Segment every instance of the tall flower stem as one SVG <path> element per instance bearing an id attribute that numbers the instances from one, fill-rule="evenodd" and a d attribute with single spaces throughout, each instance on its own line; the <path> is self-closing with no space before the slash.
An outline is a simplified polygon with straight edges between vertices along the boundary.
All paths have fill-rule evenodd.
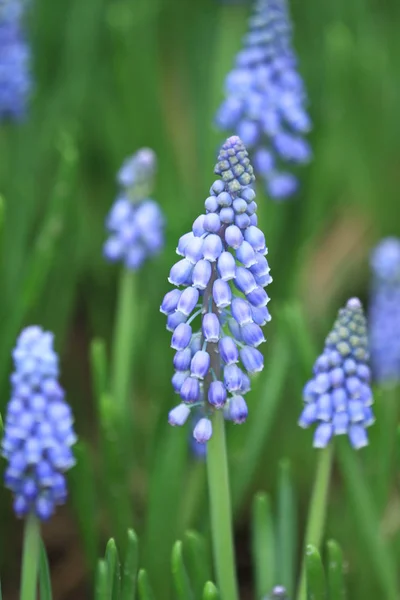
<path id="1" fill-rule="evenodd" d="M 239 600 L 235 565 L 231 505 L 227 455 L 226 446 L 224 417 L 222 411 L 216 411 L 213 418 L 213 435 L 208 443 L 207 454 L 207 467 L 213 548 L 217 582 L 221 595 L 222 600 Z"/>
<path id="2" fill-rule="evenodd" d="M 308 544 L 312 544 L 319 549 L 323 534 L 326 515 L 328 493 L 331 473 L 333 460 L 333 444 L 331 443 L 327 448 L 318 451 L 319 455 L 316 475 L 309 510 L 304 543 L 304 551 Z M 306 600 L 307 596 L 306 583 L 305 560 L 303 559 L 297 600 Z"/>
<path id="3" fill-rule="evenodd" d="M 36 600 L 39 555 L 40 549 L 40 522 L 32 512 L 27 518 L 25 522 L 22 563 L 21 580 L 21 585 L 20 600 Z"/>
<path id="4" fill-rule="evenodd" d="M 132 384 L 132 362 L 134 350 L 136 306 L 136 273 L 127 269 L 123 269 L 120 278 L 117 303 L 116 320 L 114 332 L 112 364 L 112 393 L 114 402 L 124 411 L 127 406 L 129 396 L 129 392 Z"/>

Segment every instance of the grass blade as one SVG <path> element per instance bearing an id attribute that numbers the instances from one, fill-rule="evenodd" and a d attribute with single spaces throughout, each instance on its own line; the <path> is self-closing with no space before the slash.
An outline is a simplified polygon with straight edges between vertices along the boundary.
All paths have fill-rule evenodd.
<path id="1" fill-rule="evenodd" d="M 325 574 L 320 555 L 316 547 L 308 544 L 306 551 L 306 568 L 307 590 L 307 600 L 327 600 L 325 578 Z"/>
<path id="2" fill-rule="evenodd" d="M 123 568 L 122 583 L 122 600 L 135 600 L 136 586 L 138 563 L 138 540 L 134 530 L 130 529 L 127 534 L 127 543 L 125 559 Z"/>
<path id="3" fill-rule="evenodd" d="M 121 580 L 120 565 L 117 547 L 115 541 L 112 537 L 108 542 L 106 548 L 105 557 L 107 564 L 109 586 L 110 596 L 113 600 L 119 600 L 120 594 Z"/>
<path id="4" fill-rule="evenodd" d="M 138 584 L 139 600 L 155 600 L 155 597 L 151 588 L 148 577 L 147 573 L 144 569 L 140 569 L 138 576 Z"/>
<path id="5" fill-rule="evenodd" d="M 282 460 L 279 466 L 279 476 L 277 530 L 277 582 L 285 587 L 290 598 L 293 594 L 295 570 L 296 550 L 297 543 L 296 534 L 297 530 L 295 501 L 289 460 Z"/>
<path id="6" fill-rule="evenodd" d="M 328 560 L 327 568 L 328 590 L 329 600 L 345 600 L 346 597 L 343 568 L 343 556 L 342 551 L 338 543 L 333 540 L 329 540 L 327 543 L 327 562 Z"/>
<path id="7" fill-rule="evenodd" d="M 259 493 L 254 496 L 252 515 L 252 551 L 256 598 L 259 599 L 266 595 L 275 583 L 275 542 L 273 518 L 271 509 L 270 500 L 267 494 L 263 493 Z"/>
<path id="8" fill-rule="evenodd" d="M 109 589 L 109 583 L 107 563 L 104 559 L 98 561 L 96 577 L 95 596 L 95 600 L 112 600 L 111 595 Z"/>
<path id="9" fill-rule="evenodd" d="M 192 584 L 196 600 L 201 600 L 204 586 L 211 576 L 211 569 L 210 558 L 208 554 L 205 540 L 201 535 L 193 531 L 185 532 L 183 548 L 185 565 L 186 565 L 190 580 Z"/>
<path id="10" fill-rule="evenodd" d="M 205 584 L 203 593 L 202 600 L 221 600 L 220 595 L 217 588 L 216 587 L 212 582 L 209 581 Z"/>
<path id="11" fill-rule="evenodd" d="M 172 556 L 172 573 L 176 592 L 179 600 L 193 600 L 194 596 L 186 569 L 183 560 L 182 545 L 182 541 L 178 541 L 173 545 Z"/>
<path id="12" fill-rule="evenodd" d="M 52 600 L 52 591 L 50 573 L 47 555 L 46 549 L 42 540 L 41 541 L 40 553 L 39 564 L 39 580 L 40 600 Z M 1 590 L 0 592 L 0 600 L 1 600 Z"/>

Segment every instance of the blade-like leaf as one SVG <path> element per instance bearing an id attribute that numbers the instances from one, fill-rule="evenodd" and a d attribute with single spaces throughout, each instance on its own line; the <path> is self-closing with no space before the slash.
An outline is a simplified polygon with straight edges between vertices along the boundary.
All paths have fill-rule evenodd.
<path id="1" fill-rule="evenodd" d="M 186 569 L 183 560 L 182 545 L 182 541 L 178 541 L 173 545 L 172 556 L 172 573 L 176 592 L 179 600 L 193 600 L 194 596 Z"/>
<path id="2" fill-rule="evenodd" d="M 201 535 L 194 531 L 189 531 L 185 533 L 183 547 L 184 559 L 193 589 L 196 600 L 201 600 L 204 586 L 211 576 L 211 569 L 210 558 L 208 554 L 205 540 Z"/>
<path id="3" fill-rule="evenodd" d="M 95 600 L 112 600 L 109 588 L 109 583 L 107 563 L 102 559 L 98 561 L 96 576 L 95 596 Z"/>
<path id="4" fill-rule="evenodd" d="M 42 540 L 41 541 L 40 555 L 39 564 L 39 578 L 40 600 L 52 600 L 52 591 L 50 573 L 48 562 L 46 549 Z M 1 600 L 1 592 L 0 594 L 0 600 Z"/>
<path id="5" fill-rule="evenodd" d="M 107 390 L 107 363 L 106 348 L 104 340 L 99 338 L 96 338 L 91 341 L 90 348 L 91 371 L 93 387 L 97 403 L 99 403 L 102 396 Z"/>
<path id="6" fill-rule="evenodd" d="M 324 568 L 323 567 L 320 555 L 316 547 L 308 544 L 306 551 L 306 569 L 307 591 L 307 600 L 327 600 L 327 599 Z"/>
<path id="7" fill-rule="evenodd" d="M 335 540 L 329 540 L 327 543 L 327 572 L 328 586 L 329 600 L 345 600 L 346 597 L 343 570 L 343 555 L 340 547 Z"/>
<path id="8" fill-rule="evenodd" d="M 252 546 L 253 566 L 255 581 L 256 598 L 261 598 L 266 595 L 273 586 L 275 582 L 275 540 L 273 519 L 269 497 L 263 493 L 259 493 L 254 496 L 252 515 Z"/>
<path id="9" fill-rule="evenodd" d="M 289 597 L 293 595 L 297 543 L 296 534 L 297 530 L 295 501 L 289 461 L 285 460 L 279 464 L 279 478 L 277 528 L 277 546 L 278 550 L 277 563 L 277 581 L 286 588 Z"/>
<path id="10" fill-rule="evenodd" d="M 150 585 L 147 573 L 144 569 L 141 569 L 138 574 L 138 584 L 139 600 L 155 600 L 155 597 L 151 588 Z"/>
<path id="11" fill-rule="evenodd" d="M 120 595 L 121 581 L 120 565 L 117 547 L 115 541 L 112 537 L 108 542 L 106 547 L 105 558 L 107 563 L 109 586 L 110 595 L 113 600 L 119 600 Z"/>
<path id="12" fill-rule="evenodd" d="M 122 583 L 122 600 L 135 600 L 136 586 L 138 563 L 138 540 L 134 530 L 130 529 L 127 533 L 127 543 L 125 559 L 123 568 Z"/>
<path id="13" fill-rule="evenodd" d="M 202 600 L 220 600 L 220 595 L 217 588 L 216 587 L 211 581 L 209 581 L 205 584 L 203 593 Z"/>

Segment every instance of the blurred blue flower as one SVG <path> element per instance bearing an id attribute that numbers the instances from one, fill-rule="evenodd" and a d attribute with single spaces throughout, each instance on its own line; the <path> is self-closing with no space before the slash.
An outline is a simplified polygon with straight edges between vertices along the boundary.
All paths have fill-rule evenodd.
<path id="1" fill-rule="evenodd" d="M 390 237 L 381 241 L 372 252 L 371 257 L 372 280 L 371 287 L 369 313 L 369 331 L 372 374 L 379 383 L 395 383 L 400 381 L 400 239 Z"/>
<path id="2" fill-rule="evenodd" d="M 271 592 L 270 595 L 266 596 L 264 600 L 287 600 L 287 594 L 286 589 L 282 586 L 275 586 Z"/>
<path id="3" fill-rule="evenodd" d="M 30 64 L 30 50 L 25 39 L 22 25 L 23 7 L 21 0 L 0 0 L 0 119 L 20 119 L 25 115 L 27 102 L 31 87 Z"/>
<path id="4" fill-rule="evenodd" d="M 354 297 L 347 302 L 346 307 L 340 310 L 331 332 L 326 339 L 324 350 L 314 365 L 314 376 L 305 386 L 303 394 L 305 406 L 298 423 L 302 427 L 308 427 L 313 424 L 317 425 L 314 436 L 314 448 L 325 448 L 333 436 L 347 434 L 353 448 L 358 449 L 368 444 L 366 429 L 375 421 L 371 407 L 373 400 L 370 384 L 370 370 L 367 363 L 369 358 L 366 322 L 360 301 Z"/>
<path id="5" fill-rule="evenodd" d="M 290 171 L 286 171 L 287 166 L 306 163 L 311 159 L 311 150 L 303 135 L 311 129 L 310 119 L 305 109 L 306 95 L 302 80 L 297 70 L 297 60 L 292 48 L 291 35 L 291 25 L 286 0 L 256 0 L 254 12 L 249 23 L 249 30 L 244 39 L 244 47 L 236 57 L 235 67 L 226 78 L 225 91 L 226 98 L 218 110 L 216 117 L 217 126 L 223 130 L 234 131 L 241 138 L 252 154 L 255 170 L 265 181 L 267 193 L 275 200 L 284 200 L 296 192 L 298 185 L 297 179 Z"/>
<path id="6" fill-rule="evenodd" d="M 243 143 L 236 135 L 227 140 L 221 149 L 215 171 L 221 178 L 214 182 L 205 203 L 206 212 L 196 219 L 191 232 L 182 236 L 178 242 L 177 253 L 183 257 L 171 268 L 169 281 L 178 288 L 166 293 L 160 309 L 167 317 L 167 329 L 172 332 L 171 346 L 176 350 L 174 361 L 175 373 L 172 379 L 173 388 L 181 396 L 181 404 L 170 411 L 169 422 L 173 425 L 183 425 L 189 417 L 191 407 L 202 407 L 202 417 L 194 427 L 194 437 L 200 444 L 208 441 L 212 434 L 212 426 L 209 417 L 214 410 L 223 409 L 227 419 L 239 424 L 246 420 L 248 410 L 243 395 L 250 390 L 250 375 L 263 369 L 263 356 L 257 347 L 265 340 L 261 327 L 271 319 L 267 307 L 269 298 L 264 289 L 272 280 L 268 263 L 265 257 L 267 251 L 264 235 L 257 226 L 255 192 L 250 186 L 254 180 L 253 170 Z M 202 324 L 197 329 L 192 326 L 197 317 Z"/>
<path id="7" fill-rule="evenodd" d="M 122 261 L 128 269 L 137 270 L 146 259 L 159 253 L 164 245 L 164 218 L 160 208 L 154 200 L 149 199 L 148 195 L 151 191 L 156 165 L 156 157 L 152 150 L 144 148 L 126 160 L 119 171 L 117 178 L 121 188 L 121 193 L 114 203 L 107 217 L 106 226 L 110 235 L 104 246 L 104 254 L 107 259 L 113 262 Z"/>
<path id="8" fill-rule="evenodd" d="M 55 506 L 65 502 L 67 494 L 66 482 L 64 472 L 74 465 L 74 459 L 71 448 L 76 441 L 71 410 L 64 400 L 64 392 L 58 382 L 59 371 L 57 355 L 53 348 L 53 335 L 37 326 L 31 326 L 22 331 L 13 352 L 15 370 L 11 377 L 12 395 L 7 410 L 4 437 L 2 441 L 2 455 L 9 461 L 5 473 L 5 484 L 14 494 L 14 510 L 18 517 L 33 512 L 42 520 L 48 519 L 54 512 Z"/>

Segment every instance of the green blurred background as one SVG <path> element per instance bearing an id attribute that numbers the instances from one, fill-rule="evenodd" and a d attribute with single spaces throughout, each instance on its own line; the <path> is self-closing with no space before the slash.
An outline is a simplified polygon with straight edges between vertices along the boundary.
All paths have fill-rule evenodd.
<path id="1" fill-rule="evenodd" d="M 105 486 L 98 458 L 98 424 L 89 368 L 89 347 L 92 337 L 103 337 L 110 348 L 120 269 L 103 261 L 104 218 L 116 194 L 115 175 L 124 158 L 146 144 L 157 152 L 159 163 L 155 194 L 167 218 L 167 245 L 162 255 L 145 266 L 138 277 L 140 323 L 136 332 L 133 404 L 135 457 L 125 457 L 132 466 L 132 500 L 136 516 L 133 524 L 143 540 L 141 556 L 155 582 L 157 597 L 167 600 L 169 559 L 172 542 L 189 526 L 204 529 L 207 510 L 204 465 L 188 455 L 187 432 L 167 427 L 166 414 L 175 402 L 171 388 L 172 358 L 164 316 L 157 310 L 168 287 L 167 278 L 178 240 L 200 213 L 212 181 L 216 150 L 224 137 L 212 126 L 213 116 L 223 96 L 223 82 L 246 29 L 250 4 L 197 0 L 70 0 L 66 3 L 32 0 L 27 22 L 32 43 L 35 86 L 28 120 L 21 125 L 0 124 L 0 192 L 5 204 L 1 236 L 0 355 L 1 411 L 9 396 L 10 353 L 20 328 L 34 322 L 55 332 L 57 348 L 62 358 L 62 381 L 75 412 L 77 433 L 89 442 L 99 487 Z M 384 235 L 400 235 L 398 196 L 400 181 L 400 35 L 400 4 L 394 0 L 341 0 L 330 2 L 292 0 L 294 42 L 310 99 L 312 163 L 300 171 L 301 191 L 291 203 L 276 205 L 258 189 L 259 220 L 266 234 L 274 283 L 270 287 L 272 321 L 267 328 L 266 367 L 249 395 L 251 412 L 247 425 L 229 430 L 238 560 L 243 599 L 252 597 L 248 509 L 253 492 L 263 488 L 275 499 L 279 459 L 289 457 L 296 491 L 299 541 L 303 531 L 316 461 L 309 432 L 300 431 L 296 423 L 301 407 L 301 388 L 308 376 L 286 327 L 299 313 L 318 349 L 337 310 L 351 294 L 368 303 L 368 257 L 371 246 Z M 83 543 L 72 483 L 71 502 L 43 529 L 53 572 L 54 600 L 91 598 L 91 556 L 103 548 Z M 350 599 L 371 599 L 382 593 L 371 565 L 356 507 L 336 468 L 330 493 L 327 530 L 344 548 Z M 13 600 L 18 576 L 21 528 L 12 515 L 10 495 L 1 488 L 1 558 L 5 599 Z M 381 530 L 398 557 L 400 549 L 398 506 L 394 467 L 381 510 Z M 378 420 L 370 448 L 360 454 L 364 470 L 372 485 L 379 468 L 373 445 L 382 433 Z M 97 513 L 91 515 L 102 540 L 113 533 L 103 512 L 100 492 Z M 255 430 L 260 458 L 251 467 Z"/>

